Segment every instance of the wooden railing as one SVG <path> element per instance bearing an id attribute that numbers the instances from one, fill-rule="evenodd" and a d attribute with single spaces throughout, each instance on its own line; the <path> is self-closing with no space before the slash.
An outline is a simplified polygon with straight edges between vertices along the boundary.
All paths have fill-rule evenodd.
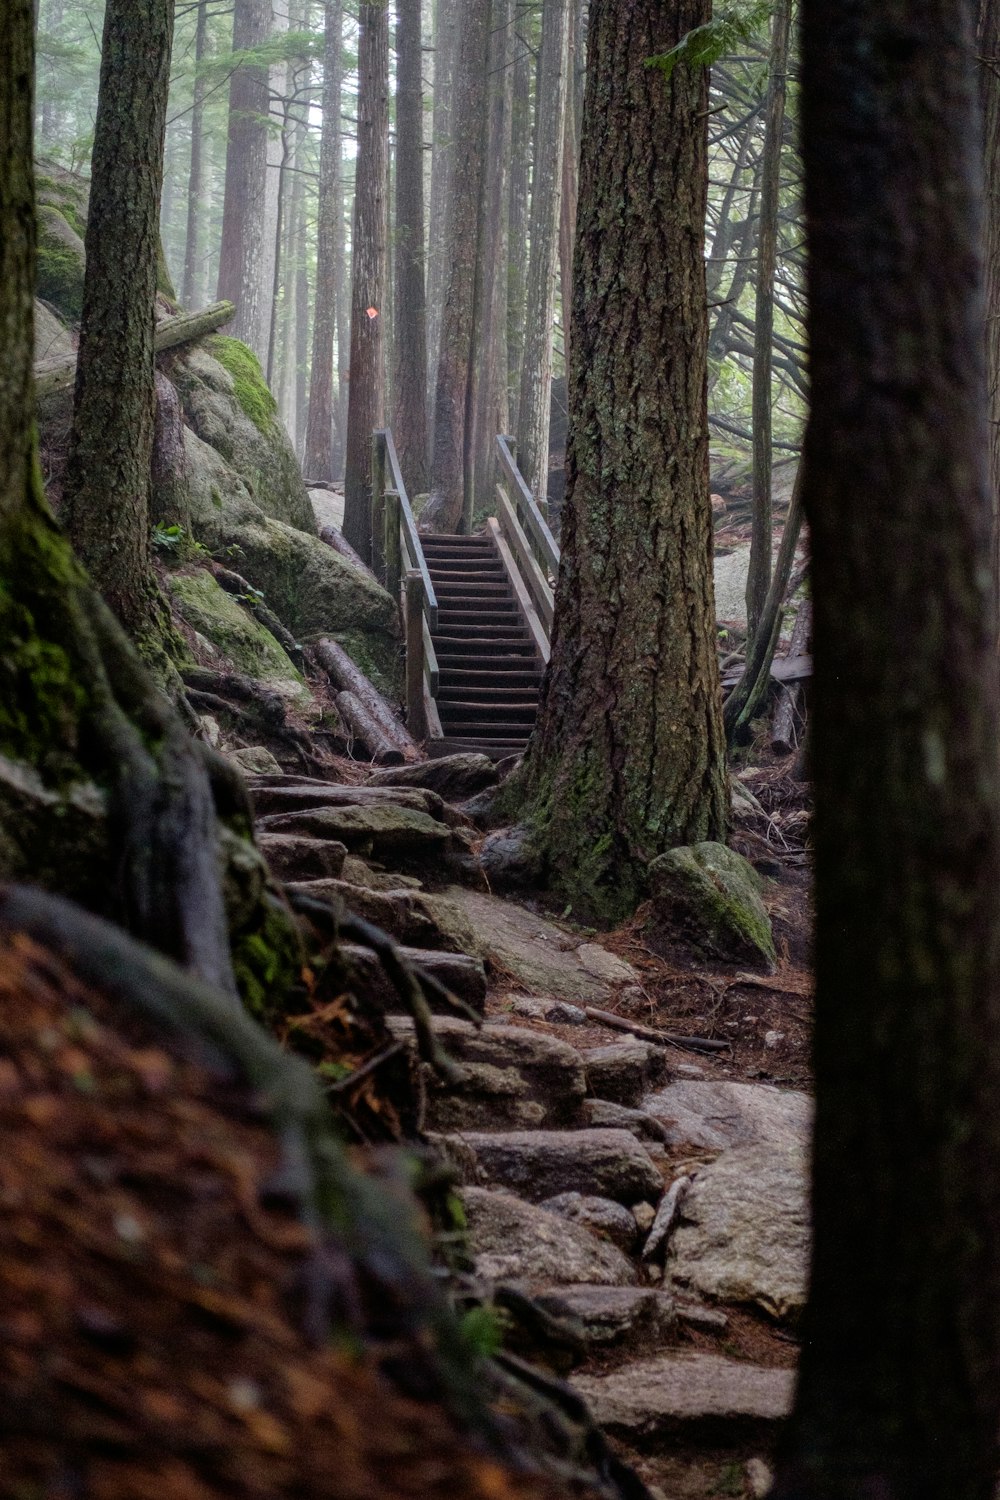
<path id="1" fill-rule="evenodd" d="M 399 601 L 404 591 L 403 618 L 406 636 L 406 683 L 407 727 L 415 739 L 440 738 L 443 734 L 434 701 L 438 693 L 439 671 L 432 636 L 438 621 L 438 604 L 403 479 L 391 432 L 384 429 L 373 434 L 373 568 L 394 600 Z"/>
<path id="2" fill-rule="evenodd" d="M 560 552 L 546 521 L 517 466 L 513 438 L 501 435 L 496 438 L 500 477 L 496 486 L 498 520 L 488 523 L 542 659 L 547 662 L 554 610 L 554 591 L 559 568 Z"/>

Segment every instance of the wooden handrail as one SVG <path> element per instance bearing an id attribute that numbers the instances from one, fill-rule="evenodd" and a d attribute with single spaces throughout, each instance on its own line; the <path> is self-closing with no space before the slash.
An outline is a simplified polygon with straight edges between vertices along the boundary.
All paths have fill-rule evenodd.
<path id="1" fill-rule="evenodd" d="M 512 502 L 522 527 L 529 536 L 541 566 L 555 578 L 558 573 L 560 552 L 546 521 L 517 466 L 512 450 L 513 438 L 499 434 L 496 440 L 501 471 L 506 476 L 513 488 Z"/>
<path id="2" fill-rule="evenodd" d="M 425 610 L 431 630 L 437 629 L 438 603 L 427 565 L 412 509 L 403 480 L 391 431 L 385 430 L 384 435 L 389 484 L 386 486 L 398 495 L 400 503 L 400 532 L 409 555 L 411 566 L 421 573 L 425 594 Z"/>

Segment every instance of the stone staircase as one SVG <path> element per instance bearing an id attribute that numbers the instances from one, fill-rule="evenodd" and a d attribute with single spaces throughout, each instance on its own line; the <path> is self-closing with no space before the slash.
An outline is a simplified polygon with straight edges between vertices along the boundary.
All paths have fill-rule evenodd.
<path id="1" fill-rule="evenodd" d="M 421 537 L 424 555 L 438 601 L 438 627 L 432 638 L 439 665 L 439 689 L 436 702 L 445 738 L 434 745 L 436 755 L 479 750 L 497 760 L 522 753 L 535 722 L 542 671 L 536 648 L 490 534 L 472 536 L 439 534 Z"/>

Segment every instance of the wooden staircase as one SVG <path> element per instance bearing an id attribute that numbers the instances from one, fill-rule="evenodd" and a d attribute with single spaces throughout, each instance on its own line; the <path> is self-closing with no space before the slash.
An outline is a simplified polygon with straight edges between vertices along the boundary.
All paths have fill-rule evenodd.
<path id="1" fill-rule="evenodd" d="M 476 750 L 498 759 L 522 753 L 535 722 L 543 664 L 491 532 L 473 536 L 441 534 L 420 537 L 438 606 L 437 625 L 431 636 L 438 663 L 437 707 L 444 739 L 431 741 L 434 755 Z"/>

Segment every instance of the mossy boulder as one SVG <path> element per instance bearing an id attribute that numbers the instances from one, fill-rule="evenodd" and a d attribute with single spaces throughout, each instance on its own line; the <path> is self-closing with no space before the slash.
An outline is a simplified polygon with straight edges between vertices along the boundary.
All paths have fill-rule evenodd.
<path id="1" fill-rule="evenodd" d="M 237 340 L 218 336 L 186 349 L 172 361 L 168 372 L 180 395 L 186 422 L 196 435 L 212 448 L 236 475 L 263 514 L 314 535 L 317 525 L 294 451 L 277 414 L 275 402 L 252 351 Z"/>
<path id="2" fill-rule="evenodd" d="M 300 675 L 283 649 L 271 634 L 245 611 L 233 596 L 223 591 L 212 575 L 203 569 L 169 575 L 168 588 L 179 614 L 195 630 L 206 639 L 241 673 L 266 683 L 300 709 L 312 708 L 312 698 Z"/>
<path id="3" fill-rule="evenodd" d="M 744 857 L 720 843 L 709 841 L 672 850 L 651 861 L 648 874 L 652 900 L 650 927 L 654 934 L 684 941 L 712 956 L 739 963 L 756 962 L 774 968 L 775 952 L 770 920 L 763 901 L 761 879 Z"/>
<path id="4" fill-rule="evenodd" d="M 64 324 L 46 304 L 36 299 L 34 306 L 35 336 L 35 360 L 71 358 L 75 355 L 74 342 L 69 330 Z"/>
<path id="5" fill-rule="evenodd" d="M 83 238 L 77 227 L 69 221 L 64 212 L 51 203 L 39 203 L 37 210 L 37 290 L 40 298 L 53 305 L 60 314 L 71 322 L 78 322 L 82 313 L 83 291 L 86 260 Z"/>

